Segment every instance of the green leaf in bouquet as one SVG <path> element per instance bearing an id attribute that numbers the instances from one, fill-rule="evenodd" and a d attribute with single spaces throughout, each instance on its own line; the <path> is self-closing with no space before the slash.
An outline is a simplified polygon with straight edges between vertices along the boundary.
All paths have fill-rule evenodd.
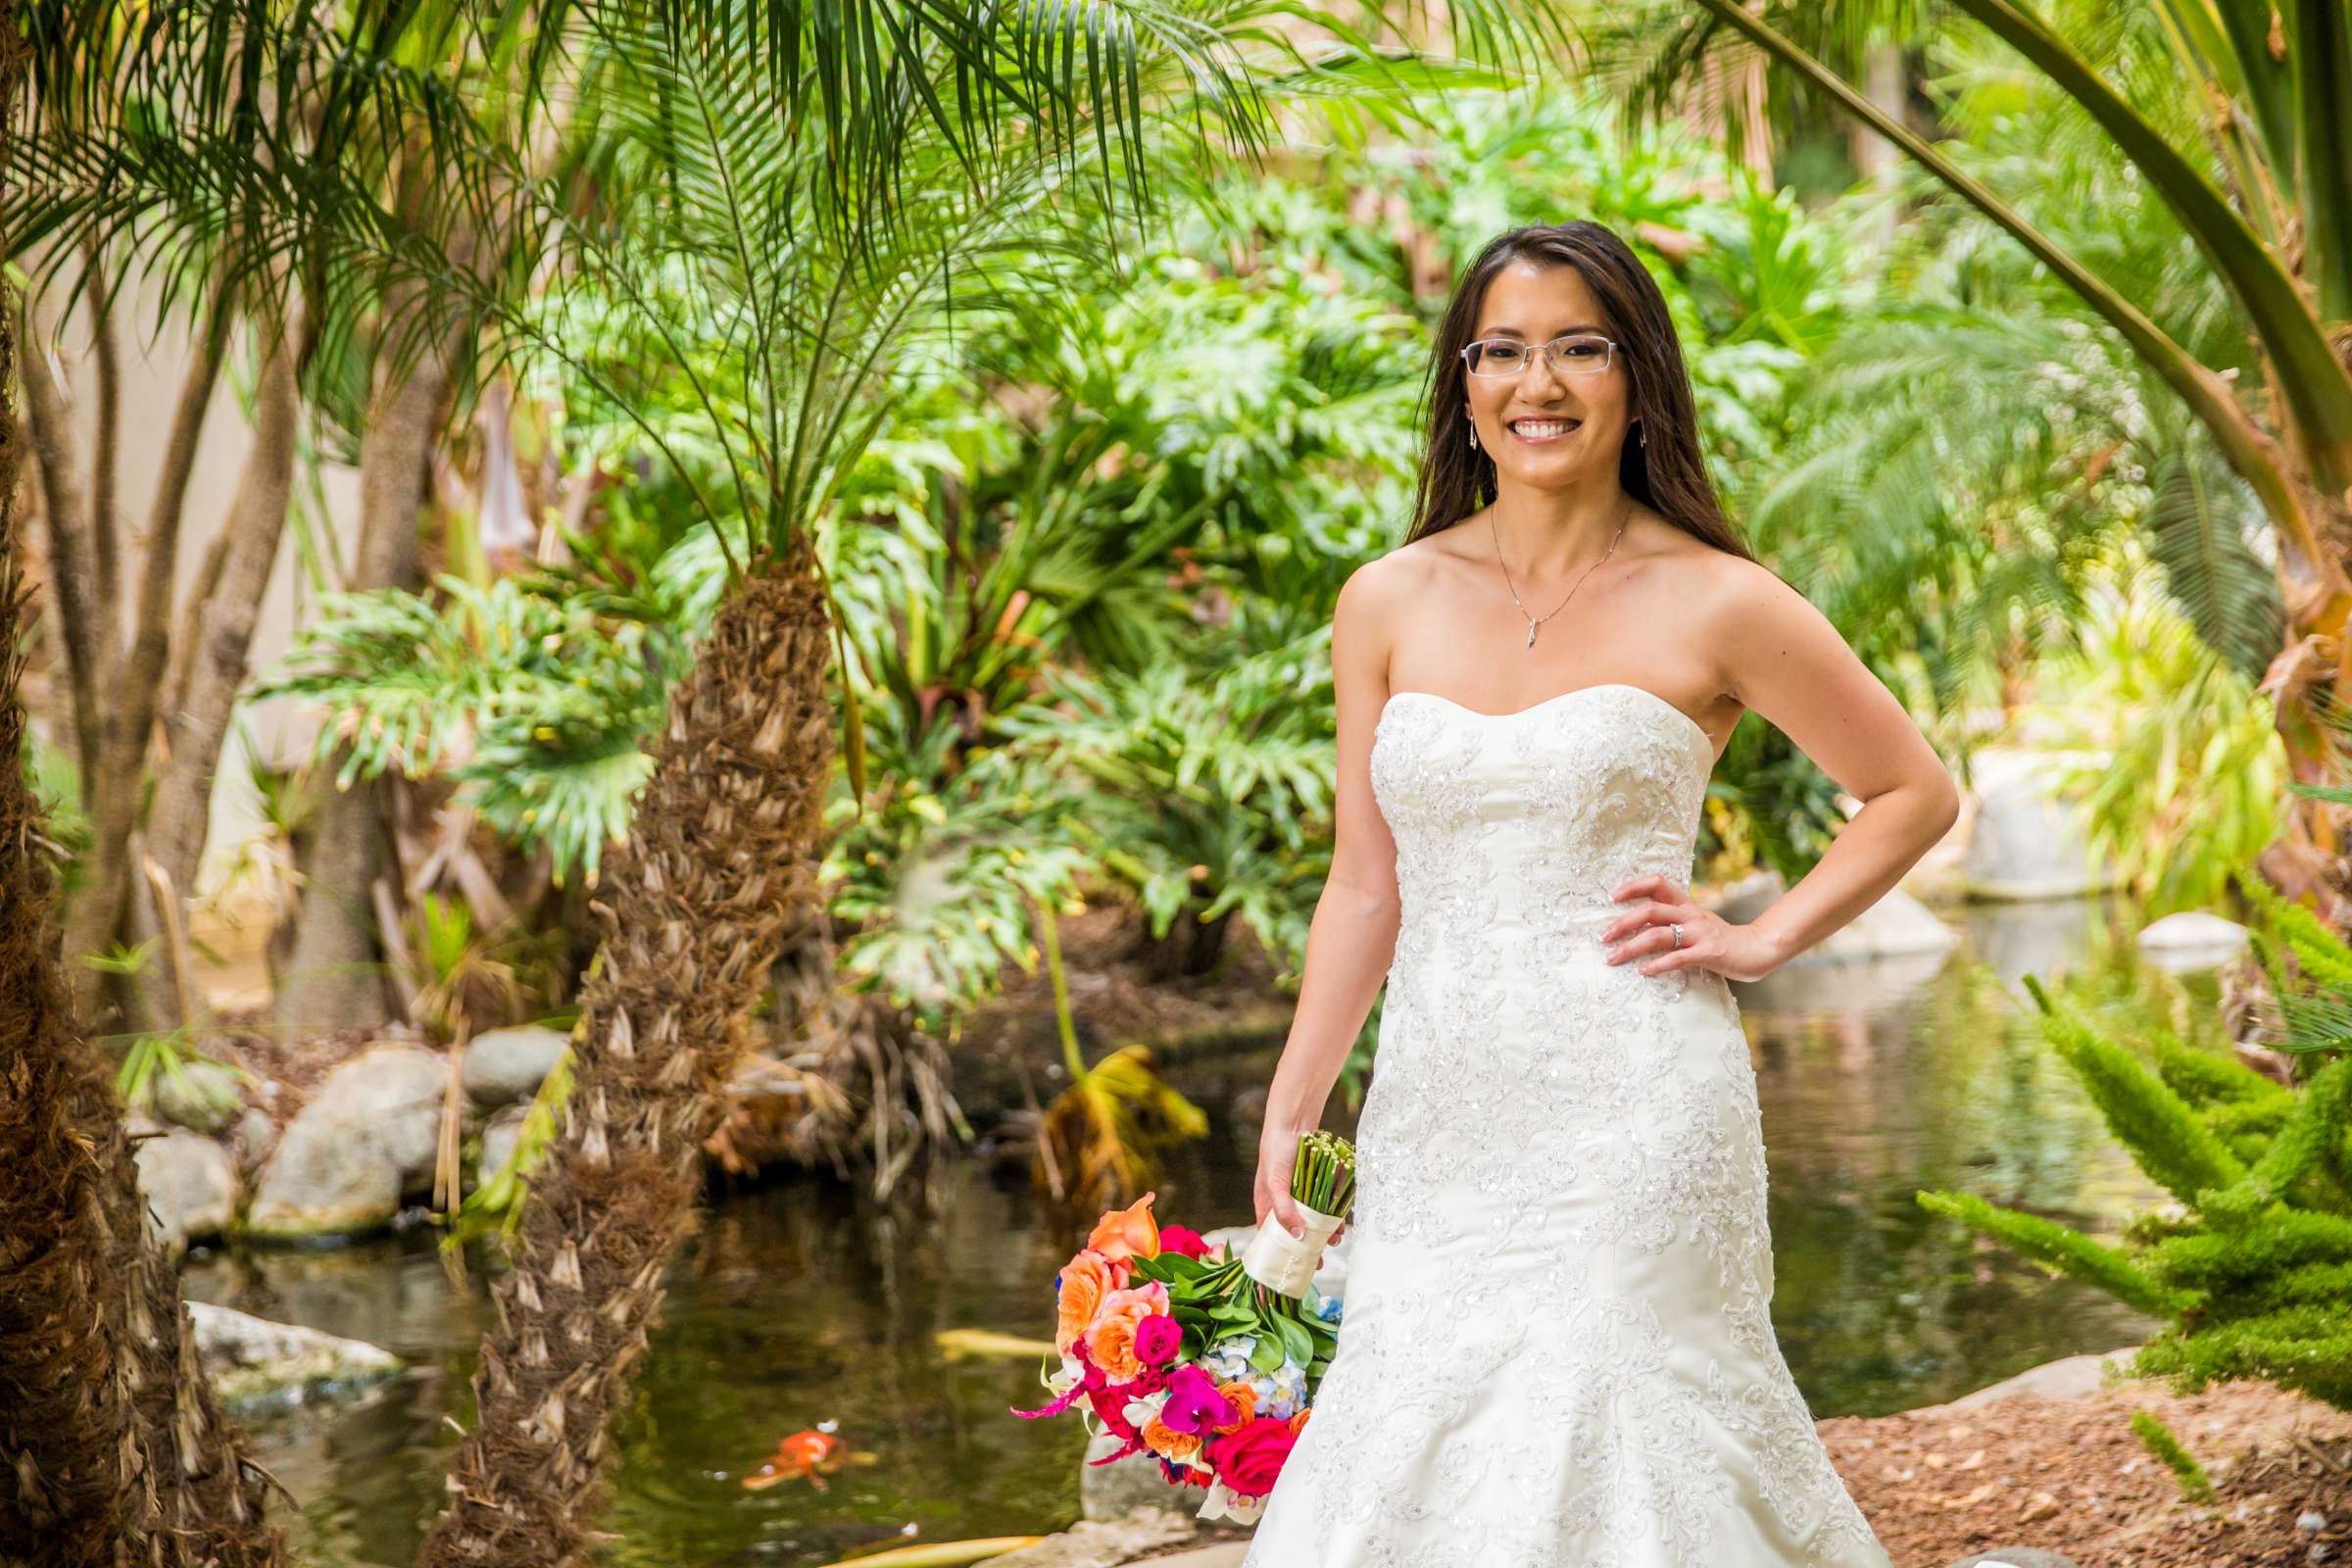
<path id="1" fill-rule="evenodd" d="M 1260 1333 L 1249 1356 L 1250 1363 L 1255 1370 L 1270 1374 L 1278 1371 L 1285 1357 L 1285 1348 L 1279 1335 Z"/>
<path id="2" fill-rule="evenodd" d="M 1186 1333 L 1207 1336 L 1219 1327 L 1216 1319 L 1199 1308 L 1192 1306 L 1179 1306 L 1172 1302 L 1170 1315 Z"/>
<path id="3" fill-rule="evenodd" d="M 1276 1317 L 1276 1327 L 1283 1348 L 1291 1359 L 1303 1368 L 1314 1358 L 1314 1348 L 1310 1335 L 1302 1323 L 1287 1314 Z"/>
<path id="4" fill-rule="evenodd" d="M 1186 1261 L 1181 1254 L 1165 1253 L 1151 1257 L 1137 1256 L 1131 1260 L 1130 1273 L 1131 1279 L 1139 1279 L 1149 1282 L 1155 1281 L 1170 1284 L 1172 1295 L 1176 1286 L 1182 1282 L 1182 1276 L 1173 1264 Z"/>

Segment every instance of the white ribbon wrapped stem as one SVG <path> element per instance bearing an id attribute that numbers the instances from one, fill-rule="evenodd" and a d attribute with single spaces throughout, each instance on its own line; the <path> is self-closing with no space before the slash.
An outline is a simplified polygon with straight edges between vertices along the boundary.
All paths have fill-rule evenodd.
<path id="1" fill-rule="evenodd" d="M 1271 1213 L 1257 1229 L 1243 1253 L 1243 1269 L 1250 1277 L 1278 1294 L 1302 1299 L 1322 1249 L 1344 1220 L 1344 1216 L 1324 1213 L 1301 1201 L 1296 1206 L 1305 1226 L 1304 1235 L 1296 1239 Z"/>

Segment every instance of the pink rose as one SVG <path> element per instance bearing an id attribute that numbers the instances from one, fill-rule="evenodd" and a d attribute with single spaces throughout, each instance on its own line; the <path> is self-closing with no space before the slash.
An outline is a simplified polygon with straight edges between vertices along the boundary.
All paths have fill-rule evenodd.
<path id="1" fill-rule="evenodd" d="M 1245 1496 L 1263 1496 L 1270 1492 L 1297 1440 L 1287 1421 L 1256 1416 L 1229 1435 L 1216 1440 L 1209 1450 L 1209 1458 L 1230 1491 Z"/>
<path id="2" fill-rule="evenodd" d="M 1133 1343 L 1135 1355 L 1148 1366 L 1162 1366 L 1173 1358 L 1182 1343 L 1183 1333 L 1180 1325 L 1169 1315 L 1153 1314 L 1145 1317 L 1136 1327 Z"/>
<path id="3" fill-rule="evenodd" d="M 1208 1245 L 1197 1230 L 1182 1226 L 1163 1226 L 1159 1232 L 1159 1244 L 1162 1252 L 1175 1252 L 1194 1260 L 1200 1260 L 1210 1250 Z"/>

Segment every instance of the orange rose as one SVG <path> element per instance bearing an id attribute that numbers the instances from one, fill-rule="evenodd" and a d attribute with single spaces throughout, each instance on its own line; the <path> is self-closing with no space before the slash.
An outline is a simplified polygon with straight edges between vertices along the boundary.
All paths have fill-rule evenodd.
<path id="1" fill-rule="evenodd" d="M 1254 1385 L 1248 1382 L 1236 1381 L 1219 1384 L 1217 1392 L 1233 1403 L 1238 1413 L 1235 1420 L 1213 1428 L 1217 1434 L 1228 1434 L 1236 1430 L 1254 1416 L 1257 1396 Z"/>
<path id="2" fill-rule="evenodd" d="M 1298 1410 L 1288 1422 L 1289 1429 L 1294 1436 L 1298 1435 L 1306 1423 L 1312 1408 Z"/>
<path id="3" fill-rule="evenodd" d="M 1126 1209 L 1105 1211 L 1088 1238 L 1086 1247 L 1112 1260 L 1155 1256 L 1159 1250 L 1157 1223 L 1149 1210 L 1156 1193 L 1148 1192 Z"/>
<path id="4" fill-rule="evenodd" d="M 1167 1311 L 1166 1286 L 1155 1283 L 1134 1291 L 1116 1291 L 1105 1297 L 1085 1336 L 1089 1355 L 1113 1384 L 1128 1382 L 1141 1374 L 1144 1367 L 1134 1348 L 1135 1330 L 1146 1316 Z"/>
<path id="5" fill-rule="evenodd" d="M 1057 1353 L 1065 1353 L 1084 1335 L 1100 1309 L 1104 1298 L 1119 1288 L 1107 1261 L 1095 1251 L 1082 1250 L 1061 1269 L 1054 1342 Z"/>
<path id="6" fill-rule="evenodd" d="M 1147 1446 L 1155 1452 L 1175 1460 L 1187 1459 L 1200 1450 L 1202 1441 L 1198 1435 L 1175 1432 L 1165 1426 L 1158 1416 L 1153 1416 L 1141 1431 Z"/>

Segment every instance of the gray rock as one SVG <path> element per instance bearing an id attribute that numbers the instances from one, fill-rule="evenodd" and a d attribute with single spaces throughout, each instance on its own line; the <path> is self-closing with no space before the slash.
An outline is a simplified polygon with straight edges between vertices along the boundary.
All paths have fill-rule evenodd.
<path id="1" fill-rule="evenodd" d="M 154 1113 L 164 1121 L 213 1136 L 227 1130 L 243 1102 L 244 1074 L 231 1066 L 208 1060 L 196 1060 L 185 1063 L 179 1072 L 159 1071 L 152 1080 L 151 1103 Z"/>
<path id="2" fill-rule="evenodd" d="M 535 1024 L 488 1031 L 467 1041 L 463 1067 L 464 1088 L 470 1099 L 484 1108 L 504 1105 L 535 1095 L 542 1081 L 567 1047 L 568 1037 L 564 1032 Z"/>
<path id="3" fill-rule="evenodd" d="M 2247 928 L 2233 921 L 2206 911 L 2186 910 L 2167 914 L 2138 931 L 2135 942 L 2144 958 L 2154 966 L 2176 973 L 2216 967 L 2231 958 L 2246 946 Z"/>
<path id="4" fill-rule="evenodd" d="M 2079 1568 L 2074 1560 L 2054 1551 L 2034 1546 L 2010 1546 L 1969 1556 L 1955 1562 L 1950 1568 Z"/>
<path id="5" fill-rule="evenodd" d="M 2035 899 L 2071 897 L 2104 889 L 2116 880 L 2113 869 L 2093 862 L 2081 805 L 2056 799 L 2049 784 L 2061 755 L 1984 747 L 1971 760 L 1979 798 L 1967 852 L 1963 881 L 1970 896 L 1990 899 Z"/>
<path id="6" fill-rule="evenodd" d="M 376 1347 L 301 1327 L 257 1318 L 228 1308 L 191 1301 L 188 1306 L 198 1353 L 224 1404 L 241 1412 L 288 1407 L 350 1392 L 397 1374 L 404 1365 L 399 1358 Z"/>
<path id="7" fill-rule="evenodd" d="M 1739 924 L 1749 923 L 1788 890 L 1786 879 L 1779 871 L 1766 866 L 1724 885 L 1713 906 L 1714 911 L 1728 921 Z"/>
<path id="8" fill-rule="evenodd" d="M 279 1138 L 279 1129 L 270 1114 L 259 1106 L 249 1106 L 238 1117 L 231 1138 L 239 1167 L 249 1172 L 259 1168 L 274 1150 Z"/>
<path id="9" fill-rule="evenodd" d="M 416 1047 L 378 1046 L 335 1067 L 291 1123 L 262 1172 L 246 1229 L 260 1240 L 293 1241 L 377 1229 L 394 1217 L 403 1193 L 429 1187 L 449 1071 L 442 1057 Z"/>
<path id="10" fill-rule="evenodd" d="M 1909 893 L 1896 886 L 1842 926 L 1788 961 L 1784 970 L 1821 964 L 1934 956 L 1938 959 L 1961 940 L 1959 934 Z"/>
<path id="11" fill-rule="evenodd" d="M 989 1559 L 992 1568 L 1115 1568 L 1158 1547 L 1188 1544 L 1198 1537 L 1197 1519 L 1164 1507 L 1138 1507 L 1119 1521 L 1084 1519 L 1070 1529 L 1046 1538 L 1038 1544 Z M 1199 1489 L 1185 1489 L 1197 1497 Z"/>
<path id="12" fill-rule="evenodd" d="M 257 1240 L 285 1242 L 366 1234 L 387 1225 L 398 1211 L 402 1187 L 399 1169 L 364 1132 L 346 1125 L 298 1117 L 262 1172 L 244 1229 Z"/>
<path id="13" fill-rule="evenodd" d="M 192 1240 L 216 1237 L 224 1232 L 234 1219 L 239 1191 L 236 1172 L 225 1150 L 212 1139 L 175 1127 L 135 1143 L 134 1156 L 149 1228 L 172 1255 L 181 1252 Z"/>
<path id="14" fill-rule="evenodd" d="M 2049 1399 L 2061 1399 L 2095 1392 L 2124 1377 L 2137 1349 L 2130 1347 L 2102 1354 L 2079 1354 L 2044 1363 L 2005 1380 L 1972 1392 L 1934 1409 L 1949 1412 L 1972 1410 L 2015 1395 Z"/>
<path id="15" fill-rule="evenodd" d="M 514 1152 L 530 1109 L 527 1104 L 510 1104 L 495 1113 L 483 1131 L 476 1172 L 476 1185 L 486 1184 L 502 1169 Z"/>
<path id="16" fill-rule="evenodd" d="M 1177 1489 L 1166 1480 L 1154 1458 L 1148 1454 L 1136 1454 L 1108 1464 L 1093 1463 L 1124 1446 L 1114 1434 L 1105 1433 L 1090 1438 L 1080 1472 L 1082 1518 L 1116 1523 L 1138 1507 L 1173 1509 L 1183 1500 Z M 1199 1502 L 1197 1494 L 1192 1505 L 1197 1510 Z"/>

